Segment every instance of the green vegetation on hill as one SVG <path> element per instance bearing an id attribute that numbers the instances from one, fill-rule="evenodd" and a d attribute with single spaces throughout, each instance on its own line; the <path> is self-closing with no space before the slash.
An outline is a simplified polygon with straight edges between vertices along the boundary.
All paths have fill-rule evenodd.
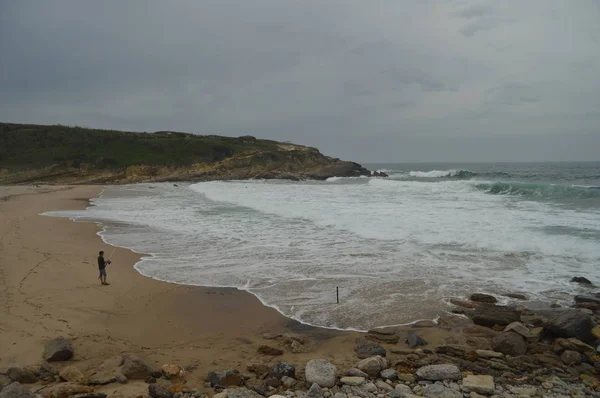
<path id="1" fill-rule="evenodd" d="M 129 166 L 142 164 L 180 167 L 202 162 L 216 162 L 246 151 L 277 151 L 278 142 L 266 140 L 256 140 L 252 137 L 241 137 L 237 138 L 208 135 L 197 135 L 175 132 L 140 133 L 92 129 L 56 125 L 52 126 L 0 123 L 0 169 L 16 170 L 37 169 L 53 166 L 75 167 L 85 164 L 94 169 L 123 169 Z"/>

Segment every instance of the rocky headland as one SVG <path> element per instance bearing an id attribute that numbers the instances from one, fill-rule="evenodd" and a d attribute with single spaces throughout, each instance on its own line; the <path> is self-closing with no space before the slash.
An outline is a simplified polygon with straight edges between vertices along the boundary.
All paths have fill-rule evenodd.
<path id="1" fill-rule="evenodd" d="M 373 173 L 359 164 L 323 155 L 318 149 L 290 143 L 258 139 L 252 136 L 230 137 L 190 134 L 168 131 L 145 133 L 87 129 L 78 127 L 33 125 L 0 123 L 0 184 L 44 183 L 61 184 L 116 184 L 169 181 L 199 181 L 255 179 L 324 180 L 331 177 L 386 176 L 382 173 Z"/>
<path id="2" fill-rule="evenodd" d="M 593 292 L 594 287 L 590 284 L 590 295 L 575 296 L 573 307 L 565 308 L 549 305 L 544 309 L 532 310 L 520 305 L 500 306 L 494 296 L 476 293 L 468 300 L 452 299 L 455 309 L 434 321 L 420 321 L 408 326 L 372 330 L 357 337 L 353 349 L 354 363 L 336 363 L 336 352 L 326 359 L 315 358 L 302 363 L 287 361 L 285 357 L 300 352 L 309 352 L 315 344 L 327 344 L 327 336 L 315 339 L 316 334 L 299 331 L 287 333 L 265 333 L 261 344 L 256 345 L 254 357 L 244 359 L 246 365 L 238 369 L 215 369 L 199 378 L 193 365 L 169 363 L 156 367 L 135 353 L 123 353 L 83 369 L 74 359 L 74 350 L 70 341 L 60 336 L 47 342 L 39 365 L 25 368 L 12 367 L 0 377 L 0 398 L 65 397 L 89 398 L 118 397 L 184 398 L 212 396 L 220 398 L 386 398 L 441 397 L 449 398 L 470 397 L 600 397 L 600 346 L 600 293 Z M 517 301 L 527 299 L 521 294 L 508 294 Z M 194 385 L 193 380 L 205 380 L 201 385 Z"/>

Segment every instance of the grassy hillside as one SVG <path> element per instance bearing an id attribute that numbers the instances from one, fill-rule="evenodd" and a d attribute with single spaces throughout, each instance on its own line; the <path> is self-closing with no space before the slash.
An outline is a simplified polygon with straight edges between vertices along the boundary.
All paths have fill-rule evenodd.
<path id="1" fill-rule="evenodd" d="M 370 174 L 368 170 L 355 163 L 345 162 L 322 155 L 317 149 L 308 147 L 245 136 L 236 138 L 211 135 L 197 135 L 167 131 L 152 133 L 142 133 L 92 129 L 56 125 L 52 126 L 0 123 L 0 184 L 10 184 L 32 182 L 70 183 L 125 183 L 149 181 L 244 179 L 255 178 L 324 179 L 333 176 L 354 176 Z"/>
<path id="2" fill-rule="evenodd" d="M 105 169 L 125 168 L 129 166 L 142 164 L 182 166 L 200 162 L 217 162 L 242 151 L 255 150 L 271 151 L 277 149 L 277 142 L 273 141 L 215 136 L 204 136 L 173 132 L 140 133 L 70 127 L 58 125 L 50 126 L 0 123 L 0 168 L 11 169 L 34 169 L 57 165 L 77 167 L 84 163 L 96 168 Z"/>

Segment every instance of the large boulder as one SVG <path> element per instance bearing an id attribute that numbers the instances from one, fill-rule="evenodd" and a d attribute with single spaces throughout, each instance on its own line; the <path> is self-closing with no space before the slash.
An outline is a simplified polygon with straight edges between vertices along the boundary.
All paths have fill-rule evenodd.
<path id="1" fill-rule="evenodd" d="M 157 375 L 160 376 L 160 372 L 155 369 L 141 358 L 134 354 L 128 354 L 123 356 L 123 363 L 120 367 L 120 373 L 129 379 L 133 380 L 137 379 L 141 380 L 145 380 L 151 376 Z"/>
<path id="2" fill-rule="evenodd" d="M 12 382 L 16 382 L 25 384 L 29 383 L 33 383 L 37 382 L 37 379 L 33 372 L 29 371 L 29 370 L 18 367 L 12 367 L 8 369 L 6 374 Z"/>
<path id="3" fill-rule="evenodd" d="M 436 365 L 429 365 L 421 367 L 417 370 L 416 374 L 420 379 L 425 380 L 432 381 L 455 380 L 460 379 L 461 375 L 459 368 L 457 366 L 450 364 L 440 364 Z"/>
<path id="4" fill-rule="evenodd" d="M 585 342 L 591 342 L 593 338 L 591 331 L 594 325 L 589 315 L 582 311 L 575 309 L 568 309 L 549 319 L 545 327 L 546 332 L 555 337 L 562 337 L 566 338 L 573 337 Z"/>
<path id="5" fill-rule="evenodd" d="M 514 332 L 505 332 L 497 335 L 492 338 L 491 343 L 494 351 L 502 353 L 506 355 L 514 356 L 518 356 L 523 355 L 527 352 L 527 344 L 524 338 L 520 335 Z"/>
<path id="6" fill-rule="evenodd" d="M 380 372 L 388 367 L 388 363 L 386 359 L 380 356 L 376 356 L 364 359 L 357 364 L 357 368 L 370 376 L 374 377 L 378 376 Z"/>
<path id="7" fill-rule="evenodd" d="M 61 336 L 46 342 L 43 355 L 44 359 L 49 362 L 58 361 L 66 361 L 72 358 L 74 353 L 73 347 L 69 340 L 65 339 L 65 338 Z"/>
<path id="8" fill-rule="evenodd" d="M 284 376 L 295 378 L 295 366 L 286 362 L 278 362 L 272 366 L 269 370 L 268 375 L 275 378 L 280 379 Z"/>
<path id="9" fill-rule="evenodd" d="M 379 344 L 375 342 L 362 340 L 364 341 L 359 341 L 355 349 L 356 354 L 359 359 L 363 359 L 375 356 L 379 356 L 386 357 L 386 350 Z"/>
<path id="10" fill-rule="evenodd" d="M 471 315 L 473 322 L 477 325 L 488 327 L 492 327 L 496 325 L 505 326 L 521 320 L 519 314 L 515 308 L 493 305 L 480 305 Z"/>
<path id="11" fill-rule="evenodd" d="M 37 396 L 24 387 L 18 382 L 14 382 L 1 390 L 0 394 L 0 398 L 37 398 Z"/>
<path id="12" fill-rule="evenodd" d="M 337 367 L 325 359 L 315 359 L 310 361 L 306 364 L 305 371 L 305 378 L 308 383 L 313 384 L 317 384 L 321 387 L 325 387 L 330 388 L 334 386 L 336 382 Z"/>

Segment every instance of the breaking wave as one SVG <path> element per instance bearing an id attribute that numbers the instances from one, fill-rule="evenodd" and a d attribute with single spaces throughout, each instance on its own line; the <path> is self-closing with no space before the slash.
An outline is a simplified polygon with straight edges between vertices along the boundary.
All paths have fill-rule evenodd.
<path id="1" fill-rule="evenodd" d="M 476 188 L 489 194 L 500 195 L 509 195 L 533 197 L 546 198 L 575 198 L 579 199 L 594 198 L 600 198 L 600 187 L 595 186 L 565 185 L 537 183 L 507 182 L 497 182 L 493 183 L 483 183 L 475 185 Z"/>
<path id="2" fill-rule="evenodd" d="M 471 178 L 477 175 L 477 173 L 467 170 L 457 170 L 454 169 L 450 170 L 442 170 L 420 171 L 410 171 L 408 176 L 419 178 L 442 178 L 446 177 L 465 178 Z"/>

